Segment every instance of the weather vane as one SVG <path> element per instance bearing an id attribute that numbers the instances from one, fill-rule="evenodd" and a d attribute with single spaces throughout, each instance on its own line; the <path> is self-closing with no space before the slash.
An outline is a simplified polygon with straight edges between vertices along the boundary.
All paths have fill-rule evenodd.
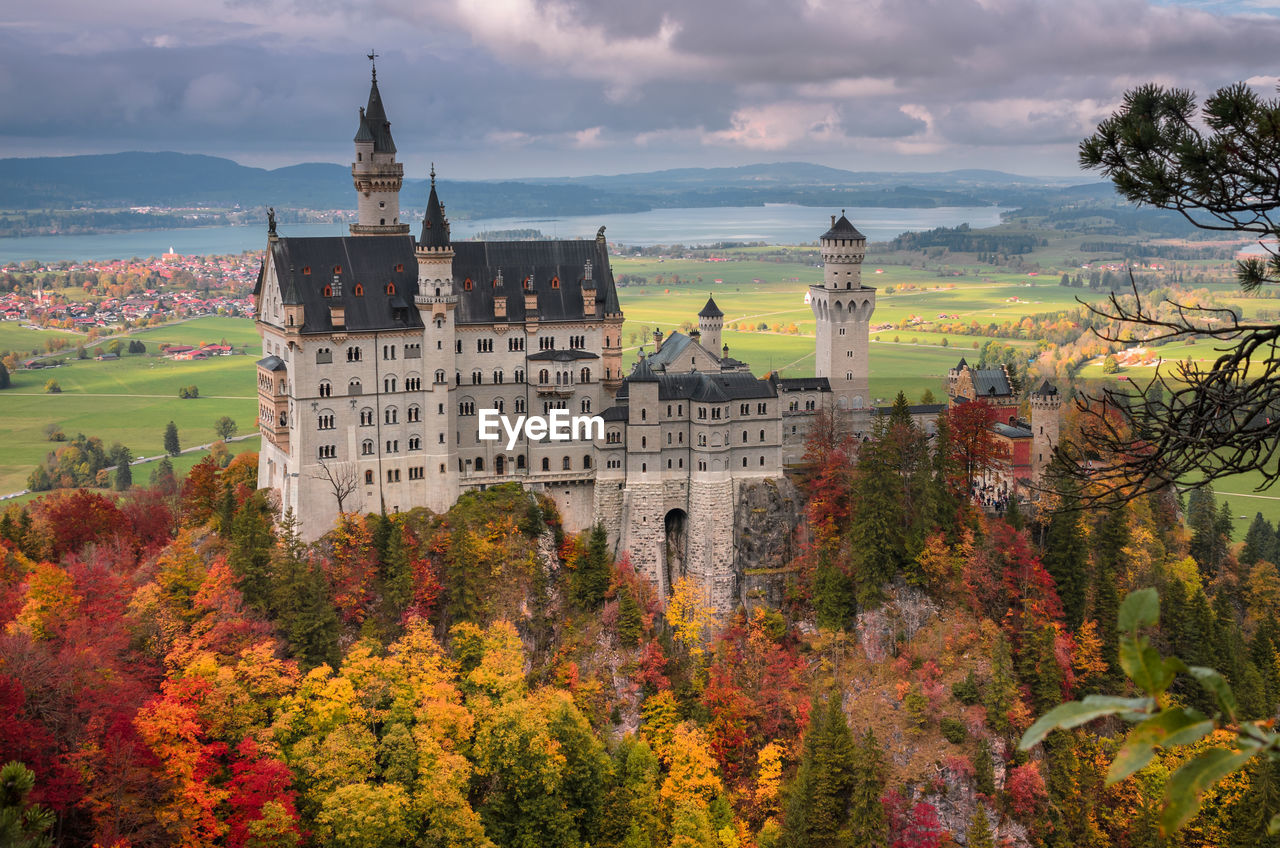
<path id="1" fill-rule="evenodd" d="M 377 54 L 375 50 L 371 50 L 367 57 L 371 62 L 373 79 L 376 81 L 376 58 L 381 54 Z"/>

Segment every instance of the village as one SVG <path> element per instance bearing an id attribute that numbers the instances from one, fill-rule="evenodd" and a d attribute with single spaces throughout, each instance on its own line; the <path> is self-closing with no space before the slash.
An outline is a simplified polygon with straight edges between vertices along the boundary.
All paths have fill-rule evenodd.
<path id="1" fill-rule="evenodd" d="M 92 341 L 106 331 L 149 326 L 181 318 L 205 316 L 251 317 L 253 309 L 251 291 L 258 269 L 258 258 L 251 254 L 224 256 L 186 256 L 172 252 L 146 259 L 48 263 L 26 262 L 0 267 L 0 321 L 22 322 L 37 328 L 86 332 Z"/>

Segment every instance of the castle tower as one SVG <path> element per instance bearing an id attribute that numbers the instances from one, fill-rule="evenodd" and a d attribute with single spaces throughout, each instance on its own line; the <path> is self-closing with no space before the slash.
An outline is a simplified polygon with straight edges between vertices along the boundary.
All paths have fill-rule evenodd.
<path id="1" fill-rule="evenodd" d="M 1032 434 L 1032 464 L 1034 479 L 1038 483 L 1052 459 L 1052 454 L 1059 441 L 1061 396 L 1056 387 L 1046 380 L 1030 397 Z"/>
<path id="2" fill-rule="evenodd" d="M 358 130 L 354 140 L 356 157 L 352 165 L 352 178 L 357 193 L 358 223 L 350 226 L 352 236 L 373 235 L 408 235 L 410 230 L 408 223 L 400 223 L 399 194 L 403 180 L 403 165 L 395 160 L 396 149 L 377 84 L 375 64 L 372 73 L 372 80 L 367 106 L 361 109 Z M 369 54 L 371 62 L 377 54 Z"/>
<path id="3" fill-rule="evenodd" d="M 708 300 L 698 315 L 698 326 L 701 338 L 701 344 L 714 355 L 718 352 L 721 346 L 721 336 L 723 325 L 723 313 L 714 301 L 713 297 L 709 296 Z"/>
<path id="4" fill-rule="evenodd" d="M 865 236 L 852 225 L 842 212 L 838 220 L 833 216 L 831 227 L 820 239 L 820 249 L 824 264 L 824 283 L 810 287 L 810 304 L 816 320 L 816 376 L 828 378 L 835 405 L 840 409 L 855 409 L 872 406 L 869 389 L 869 324 L 875 305 L 875 289 L 863 286 L 861 280 L 861 264 L 865 255 Z"/>
<path id="5" fill-rule="evenodd" d="M 458 496 L 458 479 L 449 437 L 440 435 L 454 432 L 455 334 L 454 313 L 459 299 L 453 289 L 453 251 L 450 241 L 448 222 L 436 192 L 434 165 L 431 171 L 431 187 L 421 234 L 414 251 L 418 266 L 418 292 L 414 299 L 423 323 L 422 366 L 423 382 L 426 396 L 422 448 L 425 455 L 425 482 L 428 507 L 437 512 L 446 511 Z"/>

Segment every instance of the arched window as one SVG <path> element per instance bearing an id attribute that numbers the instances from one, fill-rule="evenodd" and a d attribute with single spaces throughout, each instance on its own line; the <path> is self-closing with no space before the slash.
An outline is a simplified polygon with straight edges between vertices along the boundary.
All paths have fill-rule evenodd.
<path id="1" fill-rule="evenodd" d="M 331 285 L 325 284 L 323 291 L 323 297 L 328 298 L 333 298 L 333 290 Z"/>
<path id="2" fill-rule="evenodd" d="M 475 471 L 484 471 L 484 461 L 483 457 L 477 457 L 474 464 Z"/>
<path id="3" fill-rule="evenodd" d="M 366 485 L 372 485 L 374 481 L 373 478 L 373 470 L 365 470 L 365 481 Z"/>
<path id="4" fill-rule="evenodd" d="M 391 393 L 396 391 L 397 382 L 395 376 L 389 376 L 384 379 L 384 392 Z"/>
<path id="5" fill-rule="evenodd" d="M 541 461 L 541 465 L 542 471 L 549 471 L 549 458 L 543 457 Z"/>
<path id="6" fill-rule="evenodd" d="M 558 277 L 553 277 L 551 281 L 551 289 L 560 289 L 560 282 Z"/>
<path id="7" fill-rule="evenodd" d="M 354 296 L 363 296 L 364 292 L 363 287 L 361 283 L 356 283 L 354 290 Z"/>
<path id="8" fill-rule="evenodd" d="M 384 413 L 384 420 L 386 424 L 393 424 L 398 423 L 398 413 L 396 407 L 388 407 Z"/>
<path id="9" fill-rule="evenodd" d="M 584 455 L 583 460 L 583 469 L 590 469 L 592 466 L 591 459 L 590 455 Z"/>
<path id="10" fill-rule="evenodd" d="M 362 394 L 362 386 L 360 380 L 354 378 L 349 381 L 348 390 L 348 395 L 357 396 Z"/>
<path id="11" fill-rule="evenodd" d="M 374 442 L 371 440 L 363 440 L 361 448 L 361 455 L 372 455 L 374 452 Z"/>
<path id="12" fill-rule="evenodd" d="M 395 295 L 396 291 L 394 282 L 388 282 L 386 289 L 386 295 Z M 402 267 L 401 265 L 397 267 Z"/>
<path id="13" fill-rule="evenodd" d="M 591 372 L 589 368 L 585 367 L 580 370 L 580 382 L 585 383 L 589 383 L 591 379 Z"/>
<path id="14" fill-rule="evenodd" d="M 501 454 L 495 458 L 495 473 L 500 475 L 504 473 L 505 467 L 505 459 Z"/>
<path id="15" fill-rule="evenodd" d="M 524 454 L 519 454 L 516 459 L 516 466 L 517 470 L 522 470 L 526 468 L 526 460 Z"/>
<path id="16" fill-rule="evenodd" d="M 319 384 L 319 397 L 330 397 L 332 394 L 332 386 L 329 381 L 325 380 Z"/>
<path id="17" fill-rule="evenodd" d="M 541 369 L 539 372 L 539 384 L 547 384 L 549 381 L 549 371 L 546 369 Z"/>
<path id="18" fill-rule="evenodd" d="M 562 461 L 562 470 L 566 471 L 571 470 L 571 457 L 565 456 Z"/>
<path id="19" fill-rule="evenodd" d="M 435 372 L 435 378 L 434 382 L 437 384 L 441 384 L 446 382 L 446 372 L 442 369 L 440 369 Z"/>
<path id="20" fill-rule="evenodd" d="M 473 290 L 473 282 L 471 278 L 467 277 L 464 281 L 464 290 L 469 291 Z"/>

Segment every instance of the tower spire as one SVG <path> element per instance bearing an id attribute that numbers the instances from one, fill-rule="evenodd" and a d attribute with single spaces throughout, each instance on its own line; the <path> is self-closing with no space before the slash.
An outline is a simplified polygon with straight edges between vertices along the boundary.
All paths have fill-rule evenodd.
<path id="1" fill-rule="evenodd" d="M 395 159 L 396 149 L 376 77 L 376 59 L 379 54 L 372 50 L 366 54 L 371 63 L 371 81 L 367 105 L 360 112 L 358 130 L 355 137 L 355 160 L 352 164 L 352 178 L 357 193 L 358 223 L 351 226 L 352 235 L 408 235 L 409 225 L 399 221 L 399 194 L 403 179 L 403 166 Z"/>
<path id="2" fill-rule="evenodd" d="M 372 73 L 372 81 L 376 84 L 376 59 L 379 55 L 375 50 L 371 50 L 367 57 L 371 61 Z"/>

